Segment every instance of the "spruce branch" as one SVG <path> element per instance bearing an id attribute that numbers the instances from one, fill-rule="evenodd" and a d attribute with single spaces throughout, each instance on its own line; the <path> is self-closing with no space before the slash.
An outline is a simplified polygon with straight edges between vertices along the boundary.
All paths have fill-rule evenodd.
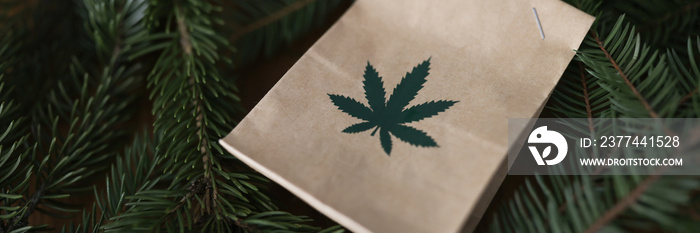
<path id="1" fill-rule="evenodd" d="M 589 130 L 592 136 L 593 134 L 594 136 L 594 131 L 593 116 L 591 108 L 590 99 L 590 98 L 586 81 L 585 72 L 584 67 L 582 62 L 577 62 L 579 69 L 581 79 L 581 83 L 586 112 L 589 125 Z"/>
<path id="2" fill-rule="evenodd" d="M 240 0 L 230 4 L 231 12 L 224 18 L 230 30 L 226 35 L 237 48 L 234 61 L 239 69 L 246 66 L 262 57 L 268 57 L 280 50 L 280 49 L 305 35 L 313 29 L 321 25 L 336 10 L 348 5 L 352 0 L 303 0 L 281 1 L 272 1 Z"/>
<path id="3" fill-rule="evenodd" d="M 626 196 L 619 200 L 617 202 L 612 208 L 610 208 L 584 231 L 586 233 L 592 233 L 599 232 L 604 226 L 608 224 L 625 211 L 632 205 L 637 203 L 637 201 L 649 188 L 655 182 L 660 178 L 660 174 L 654 174 L 647 177 L 640 183 L 630 192 Z"/>
<path id="4" fill-rule="evenodd" d="M 687 45 L 687 61 L 679 56 L 676 51 L 671 49 L 667 52 L 670 62 L 671 69 L 676 76 L 680 77 L 679 88 L 682 90 L 689 90 L 687 94 L 682 97 L 678 104 L 679 106 L 683 106 L 687 102 L 692 100 L 698 94 L 699 88 L 699 81 L 696 77 L 700 77 L 700 66 L 697 62 L 694 49 L 700 52 L 700 35 L 695 40 L 696 44 L 694 47 L 692 38 L 688 38 Z M 698 116 L 699 114 L 693 114 L 690 116 Z"/>
<path id="5" fill-rule="evenodd" d="M 201 87 L 196 82 L 194 76 L 189 76 L 187 82 L 190 84 L 193 95 L 192 104 L 195 108 L 194 112 L 195 118 L 196 135 L 198 139 L 199 148 L 199 152 L 202 156 L 202 163 L 204 171 L 203 179 L 198 181 L 200 186 L 193 182 L 190 187 L 190 193 L 183 197 L 176 208 L 170 212 L 174 211 L 178 209 L 188 200 L 192 197 L 193 193 L 199 192 L 203 189 L 206 189 L 204 198 L 205 214 L 212 214 L 212 209 L 216 209 L 217 207 L 216 199 L 218 195 L 217 189 L 208 184 L 211 177 L 210 160 L 210 153 L 207 149 L 208 137 L 202 124 L 205 113 L 202 109 L 202 101 L 199 97 L 201 92 Z M 189 59 L 194 59 L 192 53 L 192 44 L 185 20 L 185 15 L 181 9 L 181 6 L 175 4 L 175 10 L 178 11 L 177 18 L 177 22 L 181 45 L 185 56 Z"/>
<path id="6" fill-rule="evenodd" d="M 691 99 L 694 95 L 698 94 L 699 89 L 697 88 L 695 89 L 689 93 L 682 97 L 678 104 L 679 105 L 681 105 L 685 103 Z"/>
<path id="7" fill-rule="evenodd" d="M 80 190 L 86 189 L 87 184 L 92 175 L 98 174 L 115 153 L 111 150 L 119 147 L 119 141 L 125 136 L 123 131 L 117 129 L 118 125 L 130 118 L 128 107 L 133 98 L 134 73 L 137 69 L 127 69 L 119 55 L 126 52 L 120 39 L 114 39 L 109 36 L 125 36 L 121 32 L 122 22 L 115 23 L 113 18 L 107 18 L 102 14 L 79 14 L 83 12 L 99 13 L 105 8 L 95 7 L 96 2 L 88 0 L 68 5 L 78 8 L 77 15 L 84 18 L 73 18 L 65 24 L 73 24 L 72 27 L 93 30 L 94 33 L 82 33 L 78 35 L 91 35 L 78 40 L 86 43 L 79 46 L 93 47 L 97 55 L 68 59 L 53 65 L 66 66 L 52 71 L 60 73 L 63 69 L 70 73 L 56 75 L 64 78 L 51 82 L 29 83 L 35 86 L 46 86 L 50 89 L 44 96 L 27 98 L 23 97 L 24 93 L 16 93 L 19 97 L 34 101 L 25 103 L 25 113 L 31 114 L 31 140 L 37 145 L 31 148 L 31 163 L 38 165 L 30 170 L 37 178 L 35 191 L 28 194 L 20 214 L 15 216 L 6 231 L 32 228 L 27 221 L 36 210 L 51 215 L 56 211 L 71 212 L 75 209 L 54 200 L 68 197 Z M 22 76 L 32 73 L 35 68 L 23 63 L 14 68 L 18 76 L 14 77 L 15 86 L 21 81 L 27 81 Z M 24 61 L 36 56 L 45 56 L 31 46 L 21 47 Z M 33 31 L 42 29 L 47 20 L 40 15 L 36 15 Z M 40 2 L 40 7 L 47 7 L 48 11 L 55 11 L 53 2 Z M 29 37 L 28 44 L 43 43 L 44 38 Z M 75 44 L 75 38 L 68 40 L 52 40 L 52 43 Z M 108 64 L 96 64 L 93 59 L 106 60 Z M 118 32 L 105 30 L 109 25 Z M 124 7 L 135 6 L 132 2 Z M 116 55 L 109 52 L 121 53 Z"/>
<path id="8" fill-rule="evenodd" d="M 96 200 L 91 209 L 83 209 L 82 222 L 76 225 L 72 224 L 65 226 L 61 229 L 61 233 L 87 233 L 104 231 L 108 232 L 113 229 L 103 226 L 111 223 L 112 218 L 121 214 L 128 208 L 125 197 L 132 195 L 141 190 L 150 188 L 158 182 L 158 178 L 152 179 L 154 173 L 159 172 L 157 169 L 157 162 L 151 156 L 153 151 L 154 143 L 146 133 L 136 136 L 129 146 L 128 145 L 125 149 L 112 165 L 110 171 L 105 179 L 105 185 L 106 189 L 99 191 L 97 186 L 93 186 L 93 190 Z"/>
<path id="9" fill-rule="evenodd" d="M 163 172 L 160 176 L 160 184 L 141 190 L 126 198 L 129 210 L 111 218 L 112 222 L 104 226 L 111 231 L 136 231 L 147 230 L 227 232 L 236 229 L 252 231 L 258 229 L 286 229 L 291 231 L 315 229 L 299 223 L 308 219 L 285 213 L 274 218 L 252 220 L 252 216 L 277 210 L 270 199 L 261 192 L 251 180 L 266 181 L 257 175 L 251 175 L 247 169 L 231 169 L 231 164 L 241 164 L 215 142 L 232 128 L 237 109 L 230 107 L 238 101 L 231 85 L 220 75 L 219 66 L 228 59 L 218 56 L 220 50 L 229 48 L 228 42 L 215 31 L 218 7 L 206 2 L 176 2 L 172 3 L 152 2 L 148 9 L 152 25 L 166 25 L 152 27 L 152 34 L 164 34 L 166 39 L 159 42 L 162 46 L 155 50 L 159 57 L 148 78 L 149 84 L 153 89 L 151 96 L 154 102 L 153 113 L 156 117 L 155 133 L 166 139 L 158 142 L 154 154 Z"/>
<path id="10" fill-rule="evenodd" d="M 591 30 L 591 34 L 595 40 L 595 41 L 599 48 L 605 55 L 605 56 L 609 61 L 613 68 L 617 71 L 619 76 L 623 79 L 625 83 L 638 99 L 642 104 L 652 118 L 658 118 L 658 115 L 647 101 L 639 92 L 635 86 L 625 74 L 621 69 L 617 63 L 612 57 L 598 36 L 596 32 L 592 31 Z"/>
<path id="11" fill-rule="evenodd" d="M 27 143 L 28 135 L 22 135 L 25 118 L 18 115 L 18 108 L 10 94 L 15 91 L 7 88 L 4 79 L 6 75 L 13 75 L 11 69 L 15 61 L 16 50 L 13 45 L 17 42 L 12 39 L 16 39 L 12 33 L 7 33 L 0 36 L 0 206 L 0 232 L 9 232 L 16 228 L 15 225 L 24 225 L 24 222 L 19 222 L 20 218 L 29 207 L 22 205 L 23 194 L 28 188 L 33 166 L 21 166 L 21 164 L 26 164 L 31 149 L 22 148 L 21 144 Z M 33 228 L 29 227 L 26 230 Z"/>
<path id="12" fill-rule="evenodd" d="M 259 29 L 271 24 L 282 19 L 283 18 L 288 16 L 292 13 L 301 9 L 313 3 L 318 0 L 299 0 L 295 1 L 288 5 L 276 10 L 276 11 L 264 17 L 244 26 L 238 28 L 234 28 L 235 34 L 229 37 L 231 41 L 235 41 L 239 39 L 239 38 Z"/>
<path id="13" fill-rule="evenodd" d="M 305 224 L 309 218 L 278 211 L 273 202 L 258 187 L 267 180 L 252 171 L 223 150 L 216 141 L 231 130 L 236 121 L 240 104 L 233 85 L 219 71 L 224 62 L 231 62 L 220 52 L 231 48 L 215 28 L 224 22 L 216 16 L 221 7 L 204 1 L 148 2 L 140 0 L 117 0 L 113 1 L 83 0 L 64 4 L 53 1 L 38 1 L 35 7 L 27 7 L 31 20 L 10 29 L 3 23 L 2 36 L 13 35 L 13 40 L 24 44 L 11 53 L 18 59 L 4 59 L 3 48 L 10 48 L 9 43 L 0 45 L 0 68 L 5 69 L 7 64 L 12 72 L 0 74 L 0 83 L 7 83 L 11 90 L 17 87 L 25 87 L 45 95 L 10 91 L 0 93 L 0 124 L 11 118 L 8 137 L 0 135 L 0 171 L 25 175 L 14 175 L 10 181 L 0 179 L 0 199 L 3 203 L 0 232 L 25 231 L 46 226 L 32 226 L 26 220 L 36 212 L 45 212 L 54 216 L 57 211 L 74 211 L 68 205 L 58 204 L 52 199 L 68 197 L 80 190 L 87 190 L 92 178 L 113 163 L 103 192 L 93 185 L 96 201 L 83 210 L 82 223 L 65 225 L 63 232 L 114 232 L 128 230 L 206 231 L 306 232 L 319 230 Z M 129 119 L 130 106 L 143 64 L 149 64 L 150 58 L 157 58 L 148 78 L 156 118 L 153 142 L 139 143 L 140 136 L 125 151 L 121 139 L 129 137 L 123 129 L 123 122 Z M 313 23 L 304 20 L 321 18 L 329 8 L 326 3 L 311 2 L 276 20 L 292 16 L 303 19 L 297 26 L 307 27 Z M 27 188 L 31 177 L 37 177 L 36 188 L 30 194 Z M 312 9 L 311 4 L 325 7 L 299 14 L 298 9 Z M 19 164 L 23 166 L 6 167 L 2 164 Z M 28 115 L 26 119 L 13 117 L 18 115 Z M 117 151 L 124 152 L 116 161 Z"/>
<path id="14" fill-rule="evenodd" d="M 678 101 L 678 105 L 682 105 L 690 100 L 693 96 L 698 94 L 698 88 L 695 88 L 695 89 L 681 98 L 681 101 Z"/>
<path id="15" fill-rule="evenodd" d="M 180 38 L 180 43 L 184 52 L 185 56 L 191 56 L 192 54 L 192 45 L 190 35 L 188 31 L 187 26 L 185 22 L 185 16 L 179 5 L 176 5 L 176 10 L 178 13 L 176 14 L 177 18 L 177 22 L 178 30 Z"/>

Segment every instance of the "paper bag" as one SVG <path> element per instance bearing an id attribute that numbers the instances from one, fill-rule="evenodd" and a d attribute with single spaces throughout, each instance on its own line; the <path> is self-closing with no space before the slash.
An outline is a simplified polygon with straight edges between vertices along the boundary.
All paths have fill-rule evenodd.
<path id="1" fill-rule="evenodd" d="M 508 118 L 525 118 L 536 117 L 591 25 L 594 18 L 562 2 L 551 0 L 516 1 L 504 0 L 359 0 L 313 45 L 221 143 L 226 149 L 256 170 L 283 186 L 320 211 L 354 232 L 445 232 L 470 231 L 479 220 L 506 172 L 504 165 L 508 146 Z M 535 8 L 542 28 L 541 34 L 533 8 Z"/>

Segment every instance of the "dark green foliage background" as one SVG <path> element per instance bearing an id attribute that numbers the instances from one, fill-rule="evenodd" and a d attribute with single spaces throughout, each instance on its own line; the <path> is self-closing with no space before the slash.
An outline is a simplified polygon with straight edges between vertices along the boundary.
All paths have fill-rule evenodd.
<path id="1" fill-rule="evenodd" d="M 335 232 L 344 230 L 338 227 L 323 229 L 311 226 L 309 218 L 280 211 L 276 204 L 265 192 L 268 180 L 253 171 L 222 149 L 217 141 L 232 129 L 244 114 L 234 82 L 242 67 L 269 56 L 323 23 L 329 15 L 350 1 L 274 1 L 122 0 L 106 1 L 98 0 L 36 1 L 0 0 L 0 174 L 0 232 L 29 232 L 46 230 L 68 232 Z M 47 216 L 44 220 L 80 216 L 79 220 L 63 225 L 47 225 L 58 221 L 38 222 L 36 215 Z M 142 108 L 150 106 L 153 118 L 143 126 Z M 88 195 L 95 198 L 76 199 Z"/>
<path id="2" fill-rule="evenodd" d="M 220 148 L 216 141 L 232 129 L 243 115 L 235 81 L 256 79 L 252 77 L 239 77 L 241 68 L 256 64 L 327 21 L 329 13 L 349 3 L 341 0 L 210 0 L 107 0 L 1 0 L 0 5 L 0 204 L 0 232 L 29 232 L 41 230 L 72 232 L 325 232 L 343 231 L 338 227 L 319 229 L 309 218 L 284 212 L 265 192 L 267 180 L 251 170 Z M 700 68 L 700 1 L 674 0 L 567 0 L 570 4 L 597 17 L 596 21 L 551 97 L 544 115 L 562 117 L 670 117 L 697 118 L 700 113 Z M 684 176 L 593 176 L 543 177 L 508 178 L 476 231 L 500 232 L 693 232 L 700 228 L 700 178 Z M 50 225 L 28 221 L 38 215 L 56 219 L 78 215 L 80 220 L 64 225 Z M 152 119 L 147 125 L 135 124 L 142 108 L 150 108 Z M 65 200 L 91 194 L 90 202 L 77 205 Z"/>

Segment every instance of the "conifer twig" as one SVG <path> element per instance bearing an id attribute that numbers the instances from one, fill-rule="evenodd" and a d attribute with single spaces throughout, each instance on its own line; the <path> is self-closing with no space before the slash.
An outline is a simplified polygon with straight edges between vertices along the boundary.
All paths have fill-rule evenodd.
<path id="1" fill-rule="evenodd" d="M 199 151 L 202 156 L 204 175 L 200 180 L 192 182 L 198 182 L 205 185 L 203 186 L 191 189 L 187 195 L 181 199 L 176 208 L 175 208 L 169 212 L 172 212 L 180 208 L 188 199 L 192 197 L 194 193 L 198 193 L 204 188 L 206 196 L 204 198 L 206 214 L 211 214 L 212 210 L 211 204 L 216 209 L 216 200 L 217 192 L 216 188 L 209 185 L 211 176 L 211 169 L 210 164 L 211 162 L 210 153 L 207 148 L 208 139 L 205 134 L 205 130 L 203 122 L 204 114 L 202 107 L 201 99 L 199 98 L 201 90 L 197 84 L 195 79 L 191 73 L 188 78 L 188 82 L 191 86 L 191 90 L 193 94 L 192 104 L 195 108 L 195 124 L 197 128 L 196 136 L 198 136 L 200 146 Z M 185 16 L 179 5 L 175 7 L 178 13 L 177 22 L 180 39 L 180 43 L 185 54 L 188 57 L 193 56 L 192 51 L 192 46 L 191 37 L 186 24 Z"/>
<path id="2" fill-rule="evenodd" d="M 27 220 L 32 213 L 33 213 L 40 201 L 40 200 L 44 194 L 45 184 L 49 182 L 49 180 L 40 186 L 33 194 L 29 201 L 26 205 L 27 206 L 26 211 L 12 219 L 8 227 L 7 232 L 11 232 L 16 229 L 18 229 L 27 226 Z"/>
<path id="3" fill-rule="evenodd" d="M 300 1 L 296 1 L 289 5 L 263 18 L 245 26 L 241 28 L 236 29 L 236 33 L 232 36 L 230 38 L 231 41 L 235 41 L 249 33 L 266 26 L 276 21 L 281 19 L 290 14 L 316 1 L 317 0 L 302 0 Z"/>
<path id="4" fill-rule="evenodd" d="M 636 203 L 637 199 L 656 181 L 660 178 L 659 173 L 649 176 L 642 181 L 635 189 L 630 192 L 624 197 L 617 202 L 613 207 L 609 209 L 600 217 L 584 232 L 587 233 L 593 233 L 598 232 L 608 223 L 613 220 L 619 215 L 624 212 L 627 208 Z"/>
<path id="5" fill-rule="evenodd" d="M 639 92 L 635 86 L 632 83 L 609 53 L 596 33 L 592 31 L 591 33 L 595 40 L 600 50 L 604 53 L 606 57 L 613 66 L 616 71 L 617 71 L 619 75 L 624 81 L 634 94 L 639 100 L 652 118 L 658 118 L 658 115 L 647 101 Z"/>
<path id="6" fill-rule="evenodd" d="M 680 100 L 678 105 L 681 105 L 691 99 L 693 95 L 697 94 L 699 90 L 697 87 L 695 89 L 686 95 Z"/>
<path id="7" fill-rule="evenodd" d="M 584 72 L 585 72 L 582 62 L 578 62 L 579 67 L 581 75 L 581 80 L 583 92 L 583 96 L 586 106 L 587 118 L 588 116 L 589 129 L 592 136 L 594 134 L 594 130 L 593 119 L 592 111 L 588 89 Z"/>

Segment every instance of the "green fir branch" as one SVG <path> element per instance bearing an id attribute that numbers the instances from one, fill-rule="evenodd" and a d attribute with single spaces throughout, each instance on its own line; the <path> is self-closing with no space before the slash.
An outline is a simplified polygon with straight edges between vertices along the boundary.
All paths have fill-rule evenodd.
<path id="1" fill-rule="evenodd" d="M 131 145 L 127 147 L 111 167 L 110 171 L 105 179 L 105 190 L 100 191 L 97 186 L 93 186 L 93 190 L 96 200 L 90 209 L 83 210 L 81 221 L 77 224 L 72 223 L 62 228 L 60 232 L 73 232 L 77 233 L 100 232 L 103 230 L 110 233 L 111 228 L 103 228 L 103 226 L 111 223 L 111 219 L 126 211 L 128 207 L 126 197 L 133 195 L 141 190 L 152 188 L 158 181 L 158 177 L 154 178 L 154 172 L 161 172 L 157 170 L 157 162 L 152 157 L 152 153 L 154 148 L 154 144 L 145 133 L 144 135 L 135 137 Z"/>
<path id="2" fill-rule="evenodd" d="M 261 189 L 268 180 L 248 168 L 222 149 L 216 141 L 230 131 L 240 114 L 240 105 L 233 82 L 219 71 L 231 62 L 224 56 L 231 49 L 226 39 L 218 33 L 223 22 L 218 17 L 222 4 L 196 1 L 148 2 L 141 0 L 124 0 L 108 1 L 86 0 L 63 2 L 40 0 L 35 2 L 3 1 L 1 10 L 0 65 L 2 73 L 0 99 L 0 169 L 12 176 L 0 176 L 0 232 L 24 232 L 51 227 L 27 221 L 39 211 L 53 218 L 70 217 L 80 208 L 84 208 L 81 223 L 64 225 L 62 232 L 133 231 L 165 231 L 238 232 L 313 232 L 321 230 L 306 224 L 310 219 L 280 211 Z M 126 123 L 133 109 L 131 104 L 147 86 L 139 81 L 145 69 L 150 71 L 148 79 L 155 118 L 153 141 L 139 136 L 124 150 L 131 126 Z M 67 205 L 63 199 L 87 192 L 92 188 L 97 200 L 91 205 Z M 306 19 L 298 23 L 311 25 L 307 12 L 294 11 L 280 14 L 271 23 L 286 21 L 288 14 Z M 320 1 L 299 9 L 327 5 Z M 343 230 L 334 226 L 322 232 L 338 232 Z M 103 184 L 99 178 L 110 165 Z M 30 193 L 30 184 L 37 186 Z"/>
<path id="3" fill-rule="evenodd" d="M 159 183 L 125 197 L 128 210 L 111 218 L 112 222 L 104 226 L 105 231 L 167 231 L 231 232 L 235 231 L 254 232 L 306 232 L 319 230 L 301 223 L 308 222 L 308 218 L 278 211 L 271 201 L 257 186 L 267 180 L 247 169 L 238 161 L 220 147 L 216 141 L 230 131 L 240 110 L 232 106 L 240 106 L 238 97 L 234 94 L 235 88 L 221 75 L 220 68 L 228 60 L 218 55 L 229 47 L 228 42 L 216 32 L 219 7 L 206 2 L 182 2 L 169 3 L 154 2 L 149 7 L 148 13 L 153 34 L 163 35 L 153 51 L 158 54 L 158 58 L 148 78 L 154 104 L 153 113 L 156 117 L 154 132 L 165 140 L 157 142 L 154 154 L 162 172 L 157 176 Z"/>
<path id="4" fill-rule="evenodd" d="M 351 0 L 303 0 L 281 1 L 269 1 L 244 0 L 232 2 L 230 7 L 232 10 L 224 20 L 231 25 L 230 32 L 228 37 L 238 49 L 234 57 L 235 63 L 240 67 L 249 65 L 260 58 L 268 58 L 287 45 L 307 34 L 313 29 L 321 26 L 334 11 L 349 4 Z"/>
<path id="5" fill-rule="evenodd" d="M 24 196 L 22 194 L 28 191 L 33 166 L 23 166 L 26 162 L 28 156 L 31 151 L 23 146 L 27 141 L 28 135 L 22 133 L 23 122 L 27 119 L 18 115 L 19 108 L 10 95 L 14 90 L 9 89 L 4 82 L 4 77 L 12 73 L 10 69 L 14 64 L 14 35 L 7 33 L 0 36 L 0 175 L 0 204 L 0 232 L 9 232 L 12 225 L 18 223 L 12 220 L 21 215 L 28 209 L 21 203 Z M 32 230 L 31 226 L 17 229 L 17 233 Z"/>
<path id="6" fill-rule="evenodd" d="M 99 174 L 115 154 L 113 150 L 119 147 L 119 141 L 125 137 L 124 131 L 116 128 L 130 118 L 128 107 L 133 100 L 132 92 L 137 69 L 130 69 L 117 55 L 113 56 L 104 64 L 94 64 L 90 56 L 72 56 L 74 59 L 67 59 L 60 54 L 44 55 L 43 46 L 33 47 L 47 39 L 39 36 L 45 35 L 43 31 L 34 34 L 26 33 L 22 35 L 30 38 L 24 40 L 26 44 L 18 47 L 19 60 L 13 68 L 11 81 L 14 86 L 27 82 L 25 88 L 48 89 L 47 93 L 41 95 L 31 92 L 16 92 L 12 94 L 23 101 L 21 111 L 30 116 L 27 131 L 30 135 L 29 139 L 34 142 L 26 145 L 27 150 L 31 150 L 26 166 L 32 164 L 30 172 L 36 186 L 32 192 L 24 191 L 21 207 L 15 216 L 3 226 L 5 232 L 33 228 L 26 220 L 37 211 L 50 216 L 65 216 L 61 213 L 77 211 L 74 206 L 62 203 L 60 199 L 89 190 L 89 182 L 95 174 Z M 74 54 L 80 48 L 95 47 L 98 51 L 107 47 L 109 52 L 126 53 L 112 48 L 121 48 L 122 44 L 117 42 L 106 44 L 98 39 L 104 33 L 109 33 L 103 29 L 94 31 L 89 38 L 87 33 L 78 33 L 70 36 L 87 35 L 76 42 L 76 38 L 60 38 L 50 37 L 52 46 L 60 47 L 61 43 L 78 45 L 67 46 L 66 54 Z M 88 17 L 87 8 L 95 5 L 94 1 L 78 2 L 58 7 L 52 2 L 43 1 L 36 7 L 42 11 L 53 12 L 64 7 L 75 7 L 79 10 L 75 16 L 67 18 L 60 27 L 74 27 L 81 28 L 81 17 Z M 66 60 L 52 64 L 61 67 L 55 70 L 60 78 L 49 82 L 43 82 L 41 75 L 30 61 L 46 57 L 53 59 L 61 59 Z M 36 15 L 31 30 L 43 30 L 48 22 L 40 15 Z M 86 31 L 93 28 L 97 16 L 106 21 L 103 14 L 89 16 L 93 24 L 85 27 Z M 112 27 L 121 29 L 117 23 Z"/>
<path id="7" fill-rule="evenodd" d="M 700 35 L 700 2 L 693 0 L 658 1 L 652 0 L 634 1 L 624 0 L 607 2 L 605 7 L 611 11 L 620 14 L 626 14 L 630 22 L 639 26 L 638 30 L 642 35 L 644 40 L 656 49 L 663 49 L 670 48 L 676 50 L 681 53 L 685 53 L 685 40 L 688 36 L 695 37 Z"/>
<path id="8" fill-rule="evenodd" d="M 628 23 L 620 16 L 610 29 L 603 23 L 598 22 L 577 53 L 576 61 L 572 62 L 552 96 L 553 102 L 548 106 L 562 117 L 589 118 L 589 125 L 574 126 L 578 132 L 590 131 L 590 135 L 596 134 L 615 135 L 611 128 L 604 128 L 602 132 L 592 132 L 592 119 L 599 117 L 690 117 L 697 116 L 693 103 L 699 100 L 694 90 L 698 88 L 696 51 L 700 46 L 700 41 L 694 46 L 688 41 L 687 51 L 688 57 L 683 57 L 670 48 L 665 54 L 654 50 L 641 42 L 641 38 Z M 700 187 L 700 180 L 691 176 L 661 176 L 663 168 L 652 175 L 602 176 L 534 176 L 535 184 L 529 179 L 521 185 L 509 200 L 501 205 L 493 217 L 490 228 L 491 232 L 617 232 L 641 230 L 690 231 L 699 227 L 697 220 L 683 213 L 696 208 L 693 198 Z M 594 152 L 574 149 L 573 154 L 589 154 Z M 610 168 L 613 175 L 619 168 Z M 606 36 L 598 36 L 602 32 L 606 32 Z"/>

